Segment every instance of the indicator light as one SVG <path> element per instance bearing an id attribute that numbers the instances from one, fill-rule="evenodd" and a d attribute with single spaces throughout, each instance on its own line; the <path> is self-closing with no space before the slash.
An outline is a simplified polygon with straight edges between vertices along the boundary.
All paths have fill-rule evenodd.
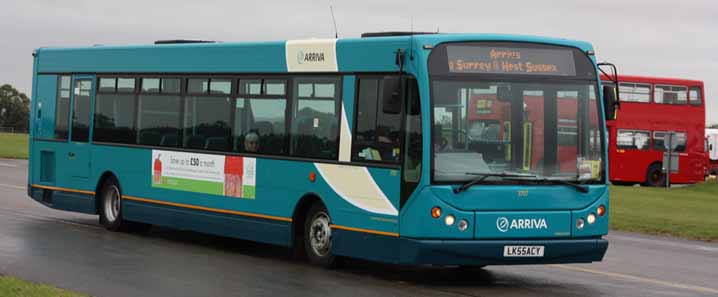
<path id="1" fill-rule="evenodd" d="M 605 210 L 605 206 L 603 205 L 601 205 L 597 208 L 597 212 L 598 216 L 604 216 L 606 212 Z"/>
<path id="2" fill-rule="evenodd" d="M 316 174 L 314 172 L 310 172 L 309 175 L 309 181 L 313 183 L 314 182 L 316 181 Z"/>
<path id="3" fill-rule="evenodd" d="M 431 216 L 434 218 L 439 218 L 441 216 L 441 212 L 442 212 L 440 207 L 436 206 L 434 206 L 431 210 Z"/>

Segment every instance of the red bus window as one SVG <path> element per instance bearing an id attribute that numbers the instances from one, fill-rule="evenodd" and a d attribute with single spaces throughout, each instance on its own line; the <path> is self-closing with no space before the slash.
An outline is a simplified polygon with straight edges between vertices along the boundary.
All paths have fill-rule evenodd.
<path id="1" fill-rule="evenodd" d="M 624 130 L 618 130 L 617 137 L 617 149 L 625 149 L 646 150 L 648 149 L 650 136 L 649 132 L 644 131 Z"/>
<path id="2" fill-rule="evenodd" d="M 690 89 L 689 96 L 690 104 L 693 105 L 701 105 L 701 91 L 699 87 L 691 87 Z"/>
<path id="3" fill-rule="evenodd" d="M 667 104 L 687 104 L 688 96 L 687 87 L 681 86 L 676 86 L 656 85 L 654 92 L 654 99 L 656 103 Z"/>
<path id="4" fill-rule="evenodd" d="M 675 132 L 672 140 L 673 144 L 673 151 L 677 152 L 681 152 L 685 151 L 686 143 L 686 133 L 682 132 Z M 669 132 L 661 132 L 657 131 L 653 133 L 653 149 L 663 151 L 665 150 L 665 146 L 666 134 Z"/>
<path id="5" fill-rule="evenodd" d="M 646 103 L 650 102 L 650 96 L 651 86 L 650 84 L 630 83 L 620 83 L 619 86 L 620 100 L 626 102 L 639 102 Z"/>

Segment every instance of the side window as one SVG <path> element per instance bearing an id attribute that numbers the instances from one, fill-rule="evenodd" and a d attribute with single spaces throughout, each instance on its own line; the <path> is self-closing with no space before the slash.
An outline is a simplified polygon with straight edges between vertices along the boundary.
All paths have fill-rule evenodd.
<path id="1" fill-rule="evenodd" d="M 287 111 L 286 80 L 280 79 L 248 79 L 240 78 L 238 85 L 238 96 L 234 108 L 229 109 L 234 111 L 234 145 L 233 150 L 237 152 L 274 155 L 285 155 L 287 151 L 286 117 Z"/>
<path id="2" fill-rule="evenodd" d="M 231 146 L 231 122 L 233 101 L 231 95 L 232 79 L 225 79 L 214 78 L 210 79 L 188 79 L 188 93 L 184 101 L 185 106 L 184 110 L 183 139 L 182 147 L 186 148 L 222 151 L 229 150 Z"/>
<path id="3" fill-rule="evenodd" d="M 650 136 L 649 132 L 642 131 L 624 130 L 618 130 L 617 135 L 617 149 L 622 149 L 647 150 L 649 146 L 649 142 Z"/>
<path id="4" fill-rule="evenodd" d="M 176 78 L 142 78 L 141 81 L 140 93 L 138 97 L 138 139 L 137 143 L 143 145 L 147 145 L 173 147 L 177 147 L 180 141 L 181 103 L 180 90 L 179 86 L 180 80 Z"/>
<path id="5" fill-rule="evenodd" d="M 302 157 L 326 159 L 336 159 L 338 155 L 338 143 L 340 96 L 341 92 L 339 87 L 340 77 L 300 77 L 293 80 L 293 104 L 291 137 L 292 155 Z"/>
<path id="6" fill-rule="evenodd" d="M 93 141 L 100 142 L 108 142 L 128 144 L 135 144 L 137 139 L 137 130 L 135 126 L 136 111 L 135 78 L 129 78 L 103 77 L 99 79 L 99 87 L 96 95 L 94 125 Z"/>
<path id="7" fill-rule="evenodd" d="M 626 102 L 639 102 L 646 103 L 650 102 L 650 96 L 651 86 L 650 84 L 632 83 L 623 83 L 623 82 L 619 84 L 620 100 Z"/>
<path id="8" fill-rule="evenodd" d="M 656 85 L 654 91 L 654 99 L 656 103 L 667 104 L 688 104 L 688 94 L 687 87 L 681 86 L 676 86 Z"/>
<path id="9" fill-rule="evenodd" d="M 71 140 L 77 142 L 87 142 L 89 138 L 90 119 L 91 113 L 90 105 L 92 88 L 93 81 L 89 79 L 76 79 L 75 82 L 72 115 L 72 127 Z"/>
<path id="10" fill-rule="evenodd" d="M 410 79 L 407 83 L 406 95 L 408 99 L 406 113 L 406 135 L 404 163 L 404 181 L 415 183 L 419 182 L 421 174 L 423 145 L 422 140 L 421 112 L 418 88 L 416 80 Z"/>
<path id="11" fill-rule="evenodd" d="M 653 150 L 666 151 L 665 145 L 668 140 L 667 136 L 668 132 L 657 131 L 653 133 Z M 673 151 L 677 152 L 681 152 L 685 151 L 686 145 L 686 133 L 682 132 L 674 132 L 672 139 L 673 147 Z"/>
<path id="12" fill-rule="evenodd" d="M 352 145 L 352 161 L 366 161 L 396 163 L 400 158 L 401 114 L 384 108 L 390 105 L 390 101 L 396 101 L 400 92 L 400 79 L 396 76 L 386 76 L 379 78 L 359 78 L 358 83 L 358 90 L 356 120 L 354 139 Z"/>
<path id="13" fill-rule="evenodd" d="M 55 139 L 64 140 L 68 140 L 70 102 L 71 76 L 60 76 L 59 78 L 57 100 L 56 107 L 54 137 Z"/>
<path id="14" fill-rule="evenodd" d="M 693 105 L 700 105 L 702 104 L 701 97 L 701 89 L 698 87 L 691 87 L 689 92 L 689 96 L 690 104 Z"/>

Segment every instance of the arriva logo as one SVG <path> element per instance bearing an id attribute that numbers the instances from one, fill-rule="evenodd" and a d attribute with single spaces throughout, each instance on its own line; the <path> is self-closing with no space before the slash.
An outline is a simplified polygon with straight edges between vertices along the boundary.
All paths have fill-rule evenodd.
<path id="1" fill-rule="evenodd" d="M 325 57 L 323 52 L 309 52 L 305 53 L 305 52 L 300 50 L 297 54 L 297 63 L 299 64 L 303 64 L 307 62 L 323 62 L 325 61 Z"/>
<path id="2" fill-rule="evenodd" d="M 497 217 L 496 225 L 497 229 L 502 232 L 507 232 L 509 229 L 509 222 L 507 218 L 503 217 L 499 217 L 498 219 Z"/>
<path id="3" fill-rule="evenodd" d="M 506 232 L 510 230 L 525 229 L 547 229 L 548 227 L 545 219 L 513 219 L 510 221 L 505 217 L 499 217 L 496 221 L 496 225 L 497 229 L 501 232 Z"/>

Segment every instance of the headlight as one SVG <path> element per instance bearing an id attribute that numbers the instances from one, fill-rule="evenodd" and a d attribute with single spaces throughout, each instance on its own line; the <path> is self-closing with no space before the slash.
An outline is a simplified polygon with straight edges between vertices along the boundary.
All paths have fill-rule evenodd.
<path id="1" fill-rule="evenodd" d="M 468 228 L 469 224 L 467 220 L 463 219 L 459 221 L 458 225 L 458 229 L 461 231 L 466 231 Z"/>
<path id="2" fill-rule="evenodd" d="M 584 227 L 585 223 L 583 219 L 582 218 L 578 218 L 576 222 L 576 225 L 577 229 L 582 229 Z"/>
<path id="3" fill-rule="evenodd" d="M 445 224 L 448 226 L 450 226 L 454 224 L 455 222 L 455 217 L 452 215 L 450 214 L 445 217 Z"/>
<path id="4" fill-rule="evenodd" d="M 589 224 L 593 224 L 596 220 L 596 218 L 595 214 L 592 213 L 587 216 L 587 221 Z"/>

